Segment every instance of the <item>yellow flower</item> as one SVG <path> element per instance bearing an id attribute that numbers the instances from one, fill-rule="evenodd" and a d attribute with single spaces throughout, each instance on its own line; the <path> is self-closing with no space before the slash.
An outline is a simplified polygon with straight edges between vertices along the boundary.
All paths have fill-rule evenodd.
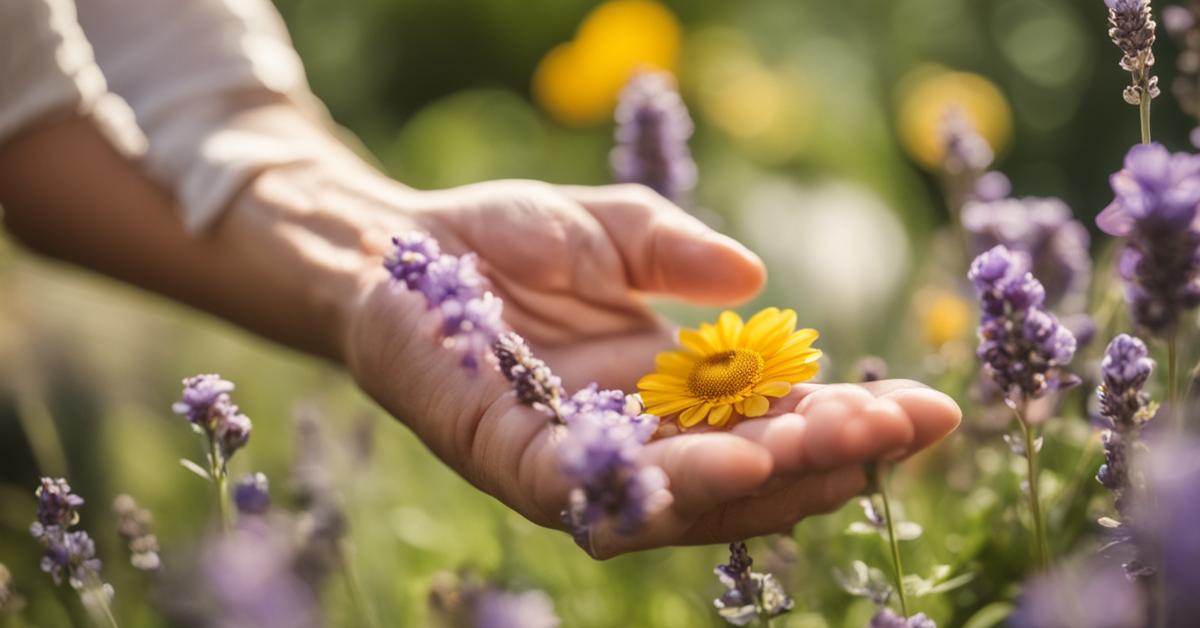
<path id="1" fill-rule="evenodd" d="M 972 318 L 970 305 L 966 301 L 952 293 L 939 291 L 931 294 L 925 294 L 920 297 L 920 315 L 926 341 L 936 350 L 948 343 L 961 338 L 965 335 Z"/>
<path id="2" fill-rule="evenodd" d="M 540 62 L 533 76 L 532 89 L 534 97 L 547 112 L 561 122 L 581 126 L 602 123 L 610 118 L 620 90 L 636 70 L 643 69 L 674 71 L 680 49 L 681 29 L 675 16 L 662 4 L 645 0 L 611 0 L 600 5 L 585 18 L 573 39 L 550 50 Z"/>
<path id="3" fill-rule="evenodd" d="M 947 109 L 958 106 L 976 130 L 987 141 L 994 151 L 999 152 L 1009 140 L 1012 127 L 1012 118 L 1008 103 L 1000 90 L 992 81 L 978 74 L 927 68 L 916 71 L 902 82 L 898 119 L 899 135 L 907 151 L 926 168 L 935 169 L 940 165 L 943 150 L 941 128 Z"/>
<path id="4" fill-rule="evenodd" d="M 680 350 L 661 353 L 656 357 L 656 372 L 640 379 L 638 387 L 648 413 L 663 417 L 679 413 L 678 422 L 685 429 L 705 421 L 716 427 L 729 424 L 734 411 L 745 417 L 757 417 L 766 413 L 770 404 L 767 397 L 782 397 L 790 391 L 791 385 L 808 380 L 816 374 L 821 351 L 810 347 L 819 335 L 815 329 L 796 329 L 796 312 L 790 309 L 766 308 L 745 322 L 733 311 L 722 312 L 716 325 L 702 324 L 697 330 L 685 329 L 679 335 Z"/>

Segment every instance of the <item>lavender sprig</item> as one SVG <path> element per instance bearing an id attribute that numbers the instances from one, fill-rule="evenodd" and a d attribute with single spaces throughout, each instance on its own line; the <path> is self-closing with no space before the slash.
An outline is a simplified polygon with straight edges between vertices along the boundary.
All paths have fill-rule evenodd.
<path id="1" fill-rule="evenodd" d="M 1011 252 L 1001 245 L 984 252 L 973 261 L 968 276 L 975 287 L 981 304 L 982 318 L 978 334 L 981 342 L 976 354 L 983 363 L 985 373 L 1004 392 L 1006 401 L 1013 410 L 1024 439 L 1022 451 L 1027 463 L 1029 503 L 1038 564 L 1043 568 L 1048 564 L 1049 554 L 1038 491 L 1037 455 L 1041 442 L 1036 433 L 1037 426 L 1025 411 L 1028 402 L 1079 383 L 1079 378 L 1065 371 L 1064 367 L 1072 359 L 1076 345 L 1075 336 L 1044 309 L 1045 289 L 1029 271 L 1028 255 Z"/>
<path id="2" fill-rule="evenodd" d="M 730 557 L 727 563 L 716 566 L 714 573 L 727 590 L 713 602 L 719 615 L 731 625 L 744 626 L 757 619 L 769 627 L 771 619 L 792 610 L 794 603 L 772 574 L 752 571 L 753 560 L 750 556 L 745 542 L 736 542 L 729 545 Z"/>
<path id="3" fill-rule="evenodd" d="M 1105 459 L 1096 476 L 1098 482 L 1111 491 L 1119 520 L 1105 517 L 1100 522 L 1108 528 L 1113 541 L 1108 547 L 1129 545 L 1132 539 L 1134 522 L 1137 512 L 1133 505 L 1135 492 L 1142 490 L 1143 484 L 1135 473 L 1133 461 L 1135 453 L 1145 447 L 1140 441 L 1141 427 L 1153 417 L 1157 409 L 1141 389 L 1152 373 L 1154 364 L 1144 343 L 1135 337 L 1120 334 L 1109 344 L 1101 365 L 1102 382 L 1097 392 L 1100 403 L 1100 413 L 1107 426 L 1101 436 Z M 1149 562 L 1137 555 L 1123 565 L 1129 577 L 1144 578 L 1153 575 L 1154 570 Z"/>
<path id="4" fill-rule="evenodd" d="M 202 374 L 184 379 L 181 399 L 171 407 L 174 412 L 188 419 L 197 433 L 204 435 L 208 449 L 207 457 L 208 466 L 207 473 L 215 488 L 217 505 L 225 531 L 232 530 L 233 516 L 229 506 L 227 490 L 228 478 L 228 463 L 231 457 L 248 442 L 252 429 L 252 423 L 232 401 L 230 394 L 235 388 L 234 384 L 215 374 Z"/>
<path id="5" fill-rule="evenodd" d="M 384 267 L 391 273 L 394 280 L 410 290 L 418 292 L 424 297 L 427 309 L 438 310 L 442 317 L 442 341 L 447 348 L 463 351 L 463 364 L 474 371 L 478 365 L 478 358 L 486 353 L 504 329 L 501 318 L 502 302 L 486 289 L 487 281 L 478 271 L 474 254 L 455 256 L 442 253 L 436 240 L 424 233 L 413 232 L 393 238 L 393 248 L 385 258 Z"/>
<path id="6" fill-rule="evenodd" d="M 694 129 L 692 121 L 670 75 L 662 72 L 640 72 L 632 78 L 621 93 L 615 113 L 617 125 L 615 134 L 616 144 L 610 155 L 610 163 L 614 178 L 619 182 L 644 184 L 675 203 L 683 205 L 696 182 L 697 170 L 688 146 L 688 140 Z"/>
<path id="7" fill-rule="evenodd" d="M 922 612 L 909 617 L 904 617 L 897 614 L 889 608 L 883 607 L 878 610 L 872 617 L 869 622 L 867 628 L 937 628 L 936 623 Z"/>
<path id="8" fill-rule="evenodd" d="M 101 617 L 113 628 L 118 625 L 109 605 L 114 589 L 100 577 L 101 562 L 95 555 L 95 544 L 86 531 L 69 529 L 79 522 L 78 509 L 84 505 L 84 499 L 72 493 L 66 480 L 43 477 L 35 493 L 37 500 L 36 520 L 30 525 L 30 533 L 45 547 L 40 566 L 43 571 L 49 574 L 57 586 L 65 580 L 77 591 L 87 610 Z"/>
<path id="9" fill-rule="evenodd" d="M 118 532 L 125 541 L 130 553 L 130 563 L 136 569 L 149 572 L 157 571 L 161 566 L 158 541 L 153 531 L 154 517 L 147 509 L 141 508 L 132 496 L 123 493 L 113 500 L 113 510 L 117 517 Z"/>
<path id="10" fill-rule="evenodd" d="M 266 514 L 270 508 L 271 501 L 268 478 L 261 472 L 245 475 L 233 488 L 233 501 L 240 516 L 260 516 Z"/>
<path id="11" fill-rule="evenodd" d="M 1122 53 L 1119 66 L 1131 74 L 1131 83 L 1122 91 L 1125 102 L 1139 107 L 1142 143 L 1150 143 L 1149 117 L 1151 100 L 1159 95 L 1158 78 L 1151 73 L 1155 61 L 1152 49 L 1155 39 L 1156 24 L 1153 19 L 1149 0 L 1104 0 L 1108 9 L 1109 37 Z"/>

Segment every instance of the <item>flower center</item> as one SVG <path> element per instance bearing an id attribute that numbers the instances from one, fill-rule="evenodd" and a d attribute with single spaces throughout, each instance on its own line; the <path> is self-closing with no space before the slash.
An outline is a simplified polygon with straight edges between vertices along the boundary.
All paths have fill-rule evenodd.
<path id="1" fill-rule="evenodd" d="M 756 352 L 743 349 L 736 349 L 715 354 L 703 359 L 697 363 L 688 377 L 687 388 L 692 395 L 709 400 L 746 393 L 758 383 L 764 369 L 765 363 L 762 357 Z"/>

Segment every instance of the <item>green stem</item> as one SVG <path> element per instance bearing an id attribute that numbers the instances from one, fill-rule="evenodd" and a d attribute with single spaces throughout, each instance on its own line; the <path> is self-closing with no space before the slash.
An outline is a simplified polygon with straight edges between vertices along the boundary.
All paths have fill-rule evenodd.
<path id="1" fill-rule="evenodd" d="M 1049 554 L 1044 525 L 1042 510 L 1038 493 L 1037 452 L 1035 448 L 1036 435 L 1034 427 L 1027 424 L 1020 410 L 1016 414 L 1023 433 L 1028 474 L 1028 488 L 1029 504 L 1035 541 L 1035 551 L 1038 569 L 1043 570 L 1049 565 Z"/>
<path id="2" fill-rule="evenodd" d="M 877 465 L 876 470 L 876 475 L 875 483 L 884 508 L 884 514 L 887 525 L 890 549 L 894 570 L 895 584 L 903 616 L 910 617 L 903 579 L 903 569 L 899 544 L 888 496 L 885 486 L 885 481 L 883 469 L 883 465 Z"/>
<path id="3" fill-rule="evenodd" d="M 93 620 L 96 620 L 96 609 L 100 609 L 98 614 L 104 619 L 103 623 L 109 628 L 121 628 L 110 606 L 104 584 L 94 573 L 88 579 L 84 588 L 79 591 L 82 599 Z"/>
<path id="4" fill-rule="evenodd" d="M 227 466 L 224 460 L 219 454 L 219 447 L 216 441 L 215 434 L 210 434 L 209 443 L 209 461 L 210 471 L 215 491 L 215 497 L 223 531 L 227 534 L 232 532 L 234 525 L 234 519 L 228 498 Z"/>
<path id="5" fill-rule="evenodd" d="M 351 600 L 364 624 L 370 628 L 380 628 L 381 624 L 366 594 L 357 570 L 353 561 L 353 550 L 346 541 L 341 541 L 337 545 L 340 562 Z"/>
<path id="6" fill-rule="evenodd" d="M 1148 93 L 1143 92 L 1140 100 L 1139 109 L 1141 140 L 1142 144 L 1148 144 L 1151 142 L 1150 119 L 1150 111 L 1151 99 Z"/>

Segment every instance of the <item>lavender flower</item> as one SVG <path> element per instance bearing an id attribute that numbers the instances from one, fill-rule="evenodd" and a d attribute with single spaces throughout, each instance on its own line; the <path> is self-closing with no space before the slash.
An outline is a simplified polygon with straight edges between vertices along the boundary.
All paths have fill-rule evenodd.
<path id="1" fill-rule="evenodd" d="M 752 571 L 753 561 L 744 542 L 730 543 L 730 558 L 728 563 L 716 566 L 714 572 L 726 590 L 714 603 L 719 615 L 731 625 L 742 626 L 761 618 L 773 618 L 792 610 L 794 603 L 771 574 L 765 574 Z"/>
<path id="2" fill-rule="evenodd" d="M 271 503 L 269 488 L 269 482 L 266 476 L 260 472 L 245 475 L 233 488 L 233 499 L 238 512 L 243 515 L 263 515 L 269 510 Z"/>
<path id="3" fill-rule="evenodd" d="M 43 571 L 50 574 L 56 585 L 61 583 L 64 579 L 88 601 L 94 596 L 104 596 L 94 601 L 106 603 L 112 588 L 98 579 L 101 563 L 95 556 L 95 544 L 86 532 L 69 530 L 79 521 L 78 509 L 84 504 L 83 499 L 71 493 L 70 487 L 64 479 L 43 478 L 35 493 L 37 500 L 37 519 L 30 527 L 31 535 L 42 543 L 44 551 L 40 566 Z"/>
<path id="4" fill-rule="evenodd" d="M 232 455 L 247 443 L 252 429 L 252 423 L 232 401 L 229 393 L 234 390 L 234 384 L 215 374 L 203 374 L 184 379 L 181 400 L 173 404 L 172 409 L 175 413 L 186 417 L 198 431 L 206 435 L 219 458 L 214 462 L 223 467 Z"/>
<path id="5" fill-rule="evenodd" d="M 999 245 L 981 254 L 973 261 L 968 277 L 975 286 L 984 313 L 979 330 L 980 345 L 976 353 L 983 362 L 985 374 L 1004 392 L 1009 403 L 1017 404 L 1078 383 L 1079 379 L 1061 369 L 1072 359 L 1075 349 L 1075 338 L 1055 317 L 1044 310 L 1045 290 L 1029 271 L 1027 256 L 1012 253 L 1006 247 Z"/>
<path id="6" fill-rule="evenodd" d="M 859 504 L 863 511 L 865 520 L 852 522 L 847 528 L 848 533 L 859 535 L 876 534 L 883 536 L 888 535 L 887 522 L 884 512 L 875 506 L 874 496 L 861 498 Z M 918 523 L 907 521 L 902 521 L 897 517 L 895 523 L 895 532 L 897 540 L 902 541 L 914 540 L 920 537 L 923 532 L 922 527 Z"/>
<path id="7" fill-rule="evenodd" d="M 78 509 L 84 505 L 84 499 L 71 492 L 71 487 L 63 478 L 55 479 L 44 477 L 40 479 L 40 486 L 36 489 L 35 494 L 37 501 L 37 524 L 42 528 L 55 527 L 66 529 L 78 523 L 79 519 Z"/>
<path id="8" fill-rule="evenodd" d="M 475 601 L 473 628 L 557 628 L 561 622 L 554 611 L 553 602 L 545 592 L 538 590 L 514 592 L 486 589 L 480 593 Z"/>
<path id="9" fill-rule="evenodd" d="M 272 528 L 264 519 L 242 520 L 232 533 L 214 539 L 204 549 L 197 572 L 201 581 L 192 585 L 211 595 L 213 602 L 206 607 L 207 614 L 217 613 L 217 625 L 227 628 L 315 628 L 322 624 L 314 590 L 294 573 L 295 548 L 286 534 Z"/>
<path id="10" fill-rule="evenodd" d="M 1137 496 L 1134 507 L 1140 514 L 1135 524 L 1134 540 L 1142 556 L 1158 558 L 1156 568 L 1166 614 L 1165 621 L 1160 625 L 1175 626 L 1193 625 L 1200 611 L 1200 600 L 1195 593 L 1200 590 L 1200 536 L 1196 532 L 1196 522 L 1200 520 L 1200 441 L 1176 437 L 1153 442 L 1155 456 L 1146 456 L 1144 470 L 1148 489 Z"/>
<path id="11" fill-rule="evenodd" d="M 867 628 L 937 628 L 936 623 L 922 612 L 907 618 L 901 617 L 889 608 L 884 607 L 878 610 L 877 612 L 870 620 Z"/>
<path id="12" fill-rule="evenodd" d="M 113 510 L 117 517 L 118 531 L 121 537 L 126 541 L 130 554 L 130 563 L 137 569 L 144 571 L 157 571 L 161 565 L 158 541 L 153 532 L 154 520 L 152 514 L 147 510 L 140 507 L 134 498 L 126 494 L 121 494 L 114 499 Z"/>
<path id="13" fill-rule="evenodd" d="M 634 76 L 622 91 L 615 115 L 617 126 L 615 134 L 616 144 L 610 155 L 610 163 L 614 177 L 618 182 L 644 184 L 675 203 L 684 204 L 696 181 L 697 171 L 687 143 L 694 130 L 692 121 L 670 75 L 662 72 L 641 72 Z"/>
<path id="14" fill-rule="evenodd" d="M 1104 0 L 1109 10 L 1108 19 L 1110 26 L 1108 33 L 1112 41 L 1122 52 L 1120 67 L 1131 74 L 1131 84 L 1125 88 L 1123 95 L 1126 102 L 1133 105 L 1140 105 L 1145 98 L 1153 99 L 1159 95 L 1158 79 L 1150 73 L 1155 61 L 1152 49 L 1155 39 L 1156 24 L 1152 17 L 1149 0 Z"/>
<path id="15" fill-rule="evenodd" d="M 1063 626 L 1086 626 L 1090 628 L 1122 628 L 1148 625 L 1144 597 L 1139 587 L 1128 580 L 1118 567 L 1108 562 L 1094 559 L 1085 563 L 1076 563 L 1035 577 L 1025 584 L 1018 601 L 1018 609 L 1008 618 L 1008 625 L 1014 628 L 1057 628 Z"/>
<path id="16" fill-rule="evenodd" d="M 958 106 L 949 106 L 943 111 L 939 129 L 942 151 L 941 173 L 947 199 L 952 209 L 957 212 L 970 200 L 996 200 L 1007 196 L 1011 188 L 1008 179 L 1002 173 L 986 171 L 995 158 L 990 145 L 977 131 L 963 109 Z"/>
<path id="17" fill-rule="evenodd" d="M 442 317 L 442 337 L 447 348 L 464 349 L 463 365 L 473 369 L 477 367 L 478 356 L 494 343 L 505 327 L 501 319 L 502 301 L 485 289 L 486 281 L 477 268 L 475 255 L 454 256 L 442 254 L 436 241 L 426 234 L 414 232 L 393 238 L 394 249 L 385 257 L 384 265 L 391 273 L 394 280 L 404 285 L 407 289 L 420 292 L 425 299 L 427 308 L 438 310 Z"/>
<path id="18" fill-rule="evenodd" d="M 858 381 L 863 382 L 872 382 L 881 380 L 887 377 L 888 367 L 886 361 L 877 356 L 867 356 L 860 360 L 856 370 L 858 374 Z"/>
<path id="19" fill-rule="evenodd" d="M 1120 256 L 1118 269 L 1125 282 L 1125 294 L 1134 322 L 1158 336 L 1169 336 L 1177 326 L 1181 313 L 1200 304 L 1200 233 L 1196 231 L 1197 208 L 1200 203 L 1200 156 L 1181 153 L 1172 154 L 1159 144 L 1135 145 L 1126 155 L 1123 168 L 1109 179 L 1116 198 L 1097 218 L 1098 226 L 1110 235 L 1126 237 L 1126 246 Z"/>
<path id="20" fill-rule="evenodd" d="M 961 222 L 968 235 L 973 253 L 977 255 L 998 245 L 1003 245 L 1011 251 L 1022 253 L 1030 259 L 1031 269 L 1046 289 L 1046 307 L 1060 311 L 1080 311 L 1085 304 L 1092 268 L 1089 250 L 1089 234 L 1083 224 L 1073 219 L 1071 209 L 1058 198 L 1005 199 L 987 202 L 978 200 L 968 202 L 963 209 Z"/>
<path id="21" fill-rule="evenodd" d="M 557 421 L 563 421 L 561 405 L 563 398 L 567 396 L 560 380 L 543 361 L 535 357 L 522 337 L 513 332 L 506 332 L 499 337 L 493 347 L 493 352 L 497 359 L 498 370 L 512 384 L 518 400 L 522 403 L 552 413 Z"/>
<path id="22" fill-rule="evenodd" d="M 201 374 L 183 380 L 183 391 L 181 400 L 173 404 L 172 409 L 175 413 L 185 416 L 193 424 L 203 426 L 212 421 L 214 413 L 219 414 L 225 411 L 219 408 L 219 404 L 223 401 L 227 402 L 229 393 L 236 389 L 233 383 L 222 379 L 217 374 Z"/>
<path id="23" fill-rule="evenodd" d="M 384 260 L 384 266 L 392 275 L 394 279 L 403 283 L 411 290 L 418 290 L 419 283 L 429 265 L 441 257 L 440 248 L 436 240 L 421 232 L 413 232 L 392 238 L 393 249 Z"/>

